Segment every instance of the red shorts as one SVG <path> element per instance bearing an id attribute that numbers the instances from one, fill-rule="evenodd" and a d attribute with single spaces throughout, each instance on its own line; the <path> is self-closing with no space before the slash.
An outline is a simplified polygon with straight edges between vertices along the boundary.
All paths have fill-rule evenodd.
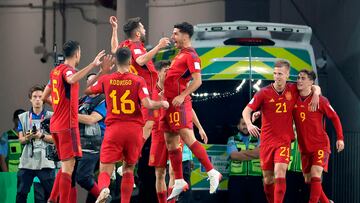
<path id="1" fill-rule="evenodd" d="M 60 160 L 64 160 L 75 157 L 82 157 L 82 150 L 80 140 L 80 136 L 79 129 L 77 128 L 71 128 L 70 130 L 66 130 L 54 133 L 52 133 L 52 136 L 57 150 L 58 156 Z"/>
<path id="2" fill-rule="evenodd" d="M 143 130 L 142 125 L 128 122 L 116 122 L 106 127 L 105 132 L 104 139 L 101 146 L 100 157 L 100 163 L 115 163 L 119 161 L 124 160 L 128 164 L 136 164 L 141 153 L 141 149 L 143 144 L 143 140 L 142 136 L 143 134 Z"/>
<path id="3" fill-rule="evenodd" d="M 306 174 L 311 172 L 311 168 L 314 164 L 315 165 L 323 167 L 324 171 L 327 172 L 328 168 L 328 162 L 330 153 L 326 150 L 320 149 L 315 152 L 305 153 L 301 153 L 302 169 L 303 173 L 305 173 Z"/>
<path id="4" fill-rule="evenodd" d="M 284 163 L 289 164 L 290 158 L 290 143 L 288 144 L 284 144 L 276 147 L 272 146 L 265 146 L 261 144 L 260 147 L 260 161 L 262 170 L 268 170 L 273 171 L 274 169 L 275 163 Z"/>
<path id="5" fill-rule="evenodd" d="M 185 101 L 182 105 L 178 107 L 174 107 L 171 103 L 172 99 L 167 101 L 170 103 L 170 107 L 161 115 L 160 128 L 164 130 L 164 132 L 167 132 L 178 133 L 180 129 L 186 128 L 193 129 L 192 114 L 192 104 L 190 100 L 189 101 Z"/>
<path id="6" fill-rule="evenodd" d="M 151 144 L 149 162 L 149 166 L 160 167 L 166 167 L 167 162 L 168 158 L 168 152 L 166 147 L 166 143 L 164 137 L 164 132 L 160 130 L 160 132 L 156 133 L 155 134 L 153 129 L 153 131 Z"/>

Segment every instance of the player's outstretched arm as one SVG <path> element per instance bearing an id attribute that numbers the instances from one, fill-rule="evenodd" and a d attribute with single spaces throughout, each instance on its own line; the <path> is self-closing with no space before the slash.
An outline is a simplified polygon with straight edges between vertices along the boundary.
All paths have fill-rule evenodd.
<path id="1" fill-rule="evenodd" d="M 169 107 L 169 103 L 166 101 L 156 101 L 152 100 L 147 97 L 146 97 L 141 100 L 141 103 L 145 108 L 150 109 L 156 109 L 163 108 L 167 109 Z"/>
<path id="2" fill-rule="evenodd" d="M 251 114 L 253 110 L 250 107 L 246 106 L 242 113 L 243 118 L 247 126 L 247 128 L 250 134 L 251 135 L 258 138 L 260 135 L 260 129 L 251 122 Z"/>
<path id="3" fill-rule="evenodd" d="M 109 21 L 110 25 L 111 23 L 112 28 L 111 45 L 111 53 L 115 54 L 116 51 L 119 44 L 118 41 L 118 37 L 117 30 L 118 26 L 117 22 L 118 22 L 116 17 L 114 16 L 110 16 Z"/>
<path id="4" fill-rule="evenodd" d="M 115 61 L 113 56 L 108 54 L 109 55 L 104 56 L 104 57 L 101 63 L 101 68 L 97 74 L 96 75 L 91 81 L 87 82 L 87 85 L 88 87 L 94 84 L 99 78 L 100 77 L 105 74 L 109 74 L 115 65 Z"/>
<path id="5" fill-rule="evenodd" d="M 148 52 L 136 58 L 136 63 L 140 65 L 141 66 L 145 65 L 148 62 L 155 56 L 157 52 L 158 52 L 163 48 L 164 48 L 170 44 L 170 42 L 169 38 L 165 37 L 164 37 L 160 39 L 158 44 L 152 49 Z"/>
<path id="6" fill-rule="evenodd" d="M 75 73 L 76 74 L 69 75 L 71 76 L 66 77 L 66 82 L 70 84 L 73 84 L 77 82 L 86 76 L 91 70 L 100 65 L 101 65 L 101 60 L 100 60 L 105 54 L 105 50 L 101 50 L 103 51 L 99 52 L 92 62 L 89 65 Z"/>
<path id="7" fill-rule="evenodd" d="M 208 142 L 208 138 L 205 131 L 204 130 L 199 120 L 195 111 L 194 110 L 193 108 L 192 111 L 192 120 L 196 127 L 198 128 L 200 136 L 204 143 L 207 144 Z"/>
<path id="8" fill-rule="evenodd" d="M 80 123 L 88 125 L 93 125 L 95 124 L 102 119 L 104 118 L 98 113 L 99 112 L 93 111 L 90 115 L 80 114 L 78 114 L 78 119 L 79 123 Z"/>

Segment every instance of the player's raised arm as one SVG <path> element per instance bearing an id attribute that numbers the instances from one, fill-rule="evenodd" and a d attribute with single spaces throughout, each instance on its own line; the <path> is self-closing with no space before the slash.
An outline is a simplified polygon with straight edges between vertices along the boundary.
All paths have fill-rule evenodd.
<path id="1" fill-rule="evenodd" d="M 117 22 L 118 22 L 116 17 L 114 16 L 110 16 L 109 23 L 111 24 L 112 28 L 111 46 L 111 53 L 114 54 L 115 54 L 116 51 L 119 44 L 118 41 L 118 36 L 117 32 L 118 26 Z"/>
<path id="2" fill-rule="evenodd" d="M 70 84 L 73 84 L 77 82 L 87 75 L 92 69 L 102 64 L 100 59 L 105 55 L 105 50 L 101 50 L 103 51 L 99 52 L 92 62 L 89 65 L 75 73 L 65 78 L 66 82 Z"/>
<path id="3" fill-rule="evenodd" d="M 136 58 L 136 63 L 140 65 L 141 66 L 145 65 L 148 62 L 153 58 L 160 49 L 164 48 L 170 44 L 170 42 L 169 38 L 165 37 L 164 37 L 160 39 L 158 44 L 152 49 L 148 52 Z"/>

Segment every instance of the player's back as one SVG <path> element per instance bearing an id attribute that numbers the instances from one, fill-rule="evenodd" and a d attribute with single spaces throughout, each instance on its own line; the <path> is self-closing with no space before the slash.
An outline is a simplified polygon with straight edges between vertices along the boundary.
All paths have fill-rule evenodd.
<path id="1" fill-rule="evenodd" d="M 77 113 L 79 93 L 79 84 L 77 83 L 72 84 L 67 83 L 65 78 L 75 73 L 77 71 L 72 67 L 65 64 L 61 64 L 53 69 L 50 74 L 50 81 L 49 86 L 51 89 L 52 106 L 54 111 L 54 113 L 51 119 L 51 131 L 60 131 L 65 130 L 70 128 L 74 128 L 78 127 Z"/>
<path id="2" fill-rule="evenodd" d="M 130 122 L 139 124 L 143 125 L 143 120 L 141 110 L 141 99 L 148 95 L 145 82 L 143 78 L 134 74 L 130 73 L 124 73 L 116 72 L 106 76 L 105 75 L 102 81 L 104 90 L 106 96 L 107 114 L 105 122 L 107 126 L 112 124 L 114 122 Z"/>

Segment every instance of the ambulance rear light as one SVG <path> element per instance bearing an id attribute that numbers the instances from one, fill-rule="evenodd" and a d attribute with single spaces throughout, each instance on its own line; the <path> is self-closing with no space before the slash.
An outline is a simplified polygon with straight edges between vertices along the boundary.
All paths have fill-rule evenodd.
<path id="1" fill-rule="evenodd" d="M 245 46 L 271 46 L 275 45 L 275 42 L 269 39 L 263 38 L 232 38 L 225 40 L 224 43 L 226 45 Z"/>

